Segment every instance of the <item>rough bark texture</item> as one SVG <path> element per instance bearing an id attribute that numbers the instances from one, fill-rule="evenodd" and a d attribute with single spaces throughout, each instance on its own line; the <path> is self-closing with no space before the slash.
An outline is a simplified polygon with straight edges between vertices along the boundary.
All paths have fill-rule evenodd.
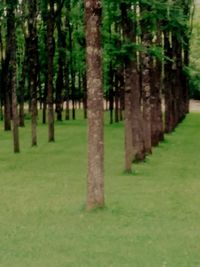
<path id="1" fill-rule="evenodd" d="M 160 59 L 156 59 L 153 61 L 152 59 L 151 74 L 151 141 L 153 146 L 157 146 L 159 142 L 164 139 L 163 128 L 162 110 L 161 99 L 161 90 L 162 84 L 161 86 L 162 72 L 162 63 Z M 158 24 L 157 36 L 156 45 L 161 46 L 162 40 L 161 31 L 159 26 Z"/>
<path id="2" fill-rule="evenodd" d="M 38 54 L 37 56 L 38 50 L 37 29 L 36 19 L 37 15 L 37 0 L 30 0 L 29 3 L 29 19 L 28 23 L 29 35 L 29 42 L 30 40 L 29 49 L 29 74 L 30 84 L 31 104 L 31 111 L 32 117 L 31 122 L 32 142 L 31 140 L 32 146 L 37 146 L 37 94 L 38 74 L 37 76 L 38 68 Z"/>
<path id="3" fill-rule="evenodd" d="M 10 22 L 10 30 L 9 35 L 10 33 L 10 43 L 8 44 L 10 51 L 10 61 L 9 70 L 11 81 L 12 102 L 12 110 L 13 130 L 13 149 L 15 153 L 19 153 L 20 151 L 19 143 L 19 139 L 18 118 L 17 102 L 16 87 L 17 83 L 16 78 L 17 73 L 16 52 L 16 45 L 15 24 L 15 16 L 14 12 L 16 3 L 15 1 L 7 0 L 7 6 L 8 4 L 7 13 L 8 19 Z"/>
<path id="4" fill-rule="evenodd" d="M 101 1 L 97 0 L 85 0 L 85 10 L 86 32 L 86 47 L 87 69 L 87 77 L 88 99 L 88 175 L 87 208 L 88 210 L 92 209 L 96 207 L 104 207 L 104 159 L 103 130 L 103 99 L 102 76 L 102 59 L 100 31 L 101 17 Z"/>
<path id="5" fill-rule="evenodd" d="M 133 153 L 133 161 L 143 161 L 145 158 L 145 150 L 144 135 L 143 118 L 141 108 L 141 97 L 139 81 L 139 73 L 138 73 L 136 64 L 134 63 L 132 69 L 133 67 L 132 78 L 132 87 L 134 84 L 134 87 L 132 91 L 132 100 L 133 98 L 132 105 L 132 123 Z"/>
<path id="6" fill-rule="evenodd" d="M 152 145 L 151 140 L 151 88 L 150 67 L 150 63 L 151 59 L 150 56 L 146 50 L 149 48 L 152 42 L 152 35 L 150 31 L 149 30 L 150 20 L 144 16 L 145 12 L 150 11 L 149 6 L 145 4 L 141 4 L 140 8 L 141 8 L 142 19 L 141 20 L 141 41 L 144 48 L 144 50 L 141 54 L 141 82 L 142 90 L 143 108 L 144 130 L 144 134 L 145 148 L 146 154 L 151 153 L 151 149 Z"/>
<path id="7" fill-rule="evenodd" d="M 124 86 L 125 92 L 125 109 L 124 113 L 125 129 L 124 138 L 125 136 L 125 165 L 124 167 L 126 172 L 131 172 L 132 170 L 133 150 L 133 146 L 132 125 L 132 74 L 132 67 L 131 60 L 128 54 L 125 57 L 125 88 Z M 122 20 L 123 30 L 123 34 L 126 41 L 130 41 L 133 36 L 133 26 L 131 21 L 128 17 L 128 10 L 130 7 L 130 5 L 128 5 L 124 2 L 120 5 Z"/>
<path id="8" fill-rule="evenodd" d="M 133 144 L 132 125 L 132 79 L 132 67 L 131 62 L 126 62 L 125 73 L 125 110 L 124 114 L 125 118 L 125 170 L 126 172 L 130 172 L 132 171 L 133 151 Z"/>
<path id="9" fill-rule="evenodd" d="M 139 77 L 137 69 L 137 61 L 136 50 L 133 53 L 135 57 L 133 59 L 129 54 L 125 58 L 125 78 L 124 82 L 125 94 L 125 110 L 124 114 L 125 124 L 125 171 L 130 172 L 131 170 L 131 166 L 133 161 L 143 160 L 144 158 L 143 128 L 143 122 L 141 110 L 140 95 Z M 136 27 L 131 20 L 128 15 L 128 11 L 130 6 L 125 3 L 121 4 L 122 19 L 122 23 L 123 27 L 124 37 L 127 42 L 136 42 L 136 31 L 134 30 Z"/>

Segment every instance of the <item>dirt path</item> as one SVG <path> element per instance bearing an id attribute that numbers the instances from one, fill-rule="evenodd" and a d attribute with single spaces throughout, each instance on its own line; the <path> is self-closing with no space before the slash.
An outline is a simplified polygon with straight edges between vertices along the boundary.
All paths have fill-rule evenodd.
<path id="1" fill-rule="evenodd" d="M 200 101 L 196 100 L 190 100 L 190 112 L 200 112 Z"/>

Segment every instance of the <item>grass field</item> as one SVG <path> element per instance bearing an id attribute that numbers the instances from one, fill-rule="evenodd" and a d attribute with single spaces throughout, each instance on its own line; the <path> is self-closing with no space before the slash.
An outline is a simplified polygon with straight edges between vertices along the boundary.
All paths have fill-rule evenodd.
<path id="1" fill-rule="evenodd" d="M 166 140 L 156 148 L 146 162 L 135 166 L 135 173 L 131 175 L 123 174 L 123 125 L 105 125 L 105 135 L 106 155 L 105 159 L 106 187 L 106 208 L 89 213 L 85 212 L 84 207 L 86 191 L 86 123 L 82 120 L 59 123 L 56 126 L 56 143 L 47 144 L 47 130 L 46 126 L 39 125 L 38 134 L 39 146 L 35 148 L 30 148 L 30 126 L 20 130 L 22 152 L 18 156 L 12 153 L 11 134 L 0 129 L 0 267 L 7 267 L 173 267 L 200 267 L 200 261 L 200 126 L 200 114 L 190 114 L 187 118 L 176 130 L 173 134 L 166 136 Z"/>

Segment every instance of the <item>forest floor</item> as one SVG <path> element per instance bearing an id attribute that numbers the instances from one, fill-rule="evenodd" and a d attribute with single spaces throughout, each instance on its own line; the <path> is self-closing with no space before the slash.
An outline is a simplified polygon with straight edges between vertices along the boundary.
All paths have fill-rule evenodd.
<path id="1" fill-rule="evenodd" d="M 4 132 L 0 124 L 0 267 L 169 267 L 200 267 L 200 261 L 200 155 L 200 113 L 190 113 L 172 134 L 166 136 L 165 141 L 160 144 L 147 159 L 145 163 L 134 165 L 134 174 L 128 175 L 123 173 L 123 127 L 123 123 L 110 125 L 106 121 L 105 128 L 105 178 L 106 208 L 89 213 L 85 211 L 87 151 L 86 138 L 86 123 L 82 118 L 84 114 L 80 113 L 76 121 L 61 122 L 56 124 L 56 143 L 47 144 L 47 127 L 39 123 L 38 132 L 38 148 L 30 148 L 30 120 L 26 120 L 26 128 L 20 129 L 21 147 L 21 153 L 17 155 L 12 154 L 12 142 L 11 133 Z"/>

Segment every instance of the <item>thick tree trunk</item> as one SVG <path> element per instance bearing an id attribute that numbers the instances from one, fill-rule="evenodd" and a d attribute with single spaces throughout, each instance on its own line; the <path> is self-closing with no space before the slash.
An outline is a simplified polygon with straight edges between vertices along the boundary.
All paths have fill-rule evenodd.
<path id="1" fill-rule="evenodd" d="M 130 58 L 130 54 L 125 57 L 125 80 L 124 78 L 125 98 L 124 106 L 125 110 L 124 112 L 125 128 L 125 172 L 131 172 L 131 166 L 133 161 L 143 160 L 145 156 L 144 154 L 143 131 L 143 122 L 141 110 L 140 95 L 139 77 L 137 69 L 137 60 L 136 51 L 134 51 L 134 59 Z M 131 7 L 124 2 L 121 5 L 122 21 L 124 37 L 127 42 L 136 42 L 136 26 L 128 16 L 128 9 Z"/>
<path id="2" fill-rule="evenodd" d="M 87 77 L 88 99 L 88 180 L 87 203 L 87 209 L 90 210 L 96 207 L 104 207 L 104 161 L 103 126 L 103 98 L 102 67 L 102 63 L 101 40 L 100 36 L 101 14 L 101 1 L 97 0 L 85 0 L 85 10 L 86 32 L 86 47 L 87 69 Z"/>
<path id="3" fill-rule="evenodd" d="M 133 71 L 132 76 L 132 84 L 134 84 L 134 87 L 132 91 L 132 100 L 133 98 L 132 107 L 133 105 L 132 122 L 133 148 L 133 160 L 137 162 L 138 161 L 143 161 L 145 158 L 145 152 L 144 133 L 143 118 L 141 108 L 141 94 L 139 80 L 139 75 L 136 62 L 133 62 L 133 66 L 132 67 Z"/>
<path id="4" fill-rule="evenodd" d="M 142 3 L 140 7 L 141 9 L 142 18 L 141 21 L 141 41 L 144 48 L 144 50 L 141 54 L 140 58 L 141 60 L 140 65 L 141 63 L 141 83 L 142 89 L 143 109 L 144 131 L 145 150 L 147 154 L 151 153 L 152 144 L 151 141 L 151 88 L 150 67 L 150 63 L 151 59 L 150 56 L 146 50 L 149 48 L 152 43 L 152 33 L 147 30 L 150 24 L 151 23 L 149 19 L 145 17 L 145 12 L 150 12 L 149 5 L 143 4 Z"/>
<path id="5" fill-rule="evenodd" d="M 29 42 L 29 61 L 28 59 L 29 65 L 29 74 L 30 84 L 31 104 L 31 111 L 32 117 L 31 122 L 32 142 L 31 140 L 32 146 L 37 146 L 37 94 L 38 76 L 37 71 L 38 73 L 38 54 L 37 56 L 38 50 L 37 29 L 37 0 L 30 0 L 29 3 L 29 19 L 28 23 L 29 35 L 30 44 Z"/>
<path id="6" fill-rule="evenodd" d="M 162 111 L 161 96 L 161 92 L 162 82 L 161 84 L 162 76 L 162 63 L 160 59 L 156 59 L 153 61 L 152 59 L 151 76 L 151 141 L 153 146 L 159 145 L 157 144 L 164 139 L 163 126 Z M 162 39 L 161 33 L 160 29 L 160 26 L 158 25 L 157 37 L 156 44 L 161 47 Z"/>
<path id="7" fill-rule="evenodd" d="M 17 106 L 17 99 L 16 90 L 17 82 L 16 78 L 17 74 L 16 50 L 16 46 L 15 17 L 14 12 L 16 5 L 16 1 L 8 0 L 7 1 L 7 16 L 9 27 L 10 42 L 7 44 L 9 48 L 10 52 L 10 62 L 9 69 L 11 85 L 12 99 L 12 110 L 13 130 L 13 147 L 14 153 L 18 153 L 20 152 L 19 141 L 19 131 L 18 127 L 19 123 L 18 113 Z"/>
<path id="8" fill-rule="evenodd" d="M 132 97 L 132 67 L 131 62 L 126 62 L 125 71 L 125 110 L 124 114 L 125 118 L 125 170 L 126 172 L 130 172 L 132 171 L 133 151 L 133 141 L 132 122 Z"/>

